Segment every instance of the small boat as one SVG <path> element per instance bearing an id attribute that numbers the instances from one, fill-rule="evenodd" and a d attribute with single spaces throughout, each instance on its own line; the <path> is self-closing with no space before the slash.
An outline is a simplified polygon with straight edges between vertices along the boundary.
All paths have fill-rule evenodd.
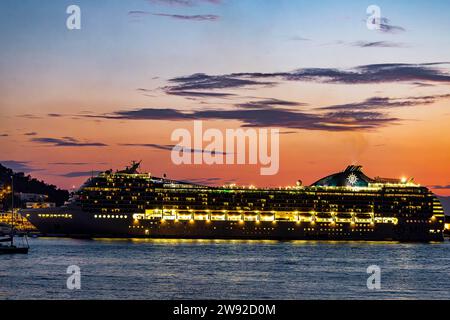
<path id="1" fill-rule="evenodd" d="M 26 240 L 26 245 L 24 246 L 18 246 L 14 244 L 14 238 L 13 233 L 11 233 L 6 235 L 4 234 L 0 234 L 0 254 L 16 254 L 14 253 L 23 254 L 27 254 L 29 249 L 28 243 Z M 7 245 L 2 243 L 6 243 L 9 242 L 9 244 Z"/>
<path id="2" fill-rule="evenodd" d="M 6 245 L 0 244 L 0 254 L 28 254 L 29 248 L 28 246 L 19 247 L 13 244 L 14 245 Z"/>
<path id="3" fill-rule="evenodd" d="M 12 211 L 11 226 L 3 224 L 0 227 L 0 254 L 28 254 L 29 248 L 28 241 L 25 234 L 24 240 L 25 238 L 25 244 L 21 246 L 14 245 L 14 200 L 13 177 L 12 178 Z M 2 244 L 4 243 L 10 243 L 8 244 Z"/>

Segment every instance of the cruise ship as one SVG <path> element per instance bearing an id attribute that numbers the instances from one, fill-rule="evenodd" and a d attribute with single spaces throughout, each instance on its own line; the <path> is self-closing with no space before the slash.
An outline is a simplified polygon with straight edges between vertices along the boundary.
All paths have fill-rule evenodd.
<path id="1" fill-rule="evenodd" d="M 220 186 L 208 186 L 153 176 L 147 173 L 139 173 L 140 162 L 133 162 L 131 166 L 119 171 L 108 170 L 88 179 L 80 189 L 72 195 L 63 207 L 22 210 L 22 214 L 45 236 L 94 237 L 221 239 L 327 240 L 410 241 L 420 242 L 443 241 L 445 218 L 443 208 L 438 200 L 428 188 L 418 185 L 411 179 L 370 178 L 363 173 L 361 166 L 350 165 L 344 170 L 321 179 L 309 186 L 303 186 L 300 180 L 292 187 L 268 188 L 242 187 L 234 185 Z"/>

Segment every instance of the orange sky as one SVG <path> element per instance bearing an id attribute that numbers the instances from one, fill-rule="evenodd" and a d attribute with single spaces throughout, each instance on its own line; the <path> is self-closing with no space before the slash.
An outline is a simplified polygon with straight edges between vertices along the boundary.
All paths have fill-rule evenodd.
<path id="1" fill-rule="evenodd" d="M 367 175 L 398 178 L 403 176 L 414 177 L 416 182 L 428 186 L 442 186 L 433 189 L 437 194 L 450 196 L 450 157 L 449 64 L 440 62 L 447 61 L 450 43 L 443 41 L 443 35 L 450 27 L 444 8 L 412 7 L 400 0 L 396 5 L 381 0 L 382 10 L 396 23 L 391 27 L 399 32 L 375 32 L 367 30 L 364 20 L 366 8 L 354 1 L 343 2 L 341 7 L 286 3 L 282 5 L 228 2 L 177 8 L 167 6 L 158 8 L 193 15 L 199 11 L 214 12 L 220 19 L 205 22 L 146 17 L 131 21 L 128 12 L 149 5 L 144 2 L 133 5 L 123 3 L 107 8 L 81 0 L 81 7 L 86 17 L 82 29 L 75 32 L 65 29 L 65 12 L 53 4 L 45 2 L 45 10 L 35 10 L 30 20 L 29 5 L 6 1 L 0 5 L 0 27 L 2 38 L 0 93 L 0 142 L 2 149 L 0 162 L 64 188 L 78 187 L 88 178 L 90 170 L 120 169 L 133 160 L 143 160 L 142 170 L 176 179 L 208 180 L 210 184 L 235 183 L 273 186 L 294 184 L 299 179 L 309 184 L 350 164 L 361 164 Z M 280 170 L 276 176 L 260 176 L 259 165 L 191 165 L 175 166 L 170 160 L 170 151 L 151 147 L 122 145 L 133 144 L 171 145 L 170 134 L 177 128 L 192 129 L 193 121 L 182 117 L 194 113 L 205 122 L 206 127 L 219 129 L 238 128 L 249 122 L 263 123 L 260 127 L 278 128 L 287 134 L 280 134 Z M 320 123 L 292 125 L 287 118 L 276 117 L 279 110 L 295 117 L 300 113 L 310 117 L 323 117 L 335 124 L 349 119 L 358 125 L 363 117 L 377 118 L 372 128 L 328 130 Z M 131 110 L 151 109 L 158 114 L 168 109 L 177 111 L 179 119 L 169 117 L 137 119 L 129 116 Z M 338 105 L 355 105 L 355 110 L 347 107 L 345 116 L 320 108 Z M 323 22 L 335 17 L 334 10 L 339 10 L 345 18 L 337 25 Z M 186 92 L 225 94 L 221 96 L 191 95 L 175 95 Z M 199 73 L 207 74 L 191 81 L 175 79 Z M 386 103 L 373 106 L 367 101 L 374 98 L 386 99 Z M 272 101 L 269 105 L 247 106 L 243 104 Z M 220 115 L 224 111 L 240 111 L 231 117 Z M 247 109 L 254 111 L 251 119 L 242 117 Z M 418 17 L 423 21 L 421 30 L 414 27 Z M 378 65 L 394 63 L 387 71 Z M 202 116 L 204 111 L 211 111 L 215 116 Z M 287 104 L 275 105 L 274 98 Z M 232 75 L 240 72 L 250 73 L 243 76 Z M 106 11 L 111 19 L 104 19 Z"/>

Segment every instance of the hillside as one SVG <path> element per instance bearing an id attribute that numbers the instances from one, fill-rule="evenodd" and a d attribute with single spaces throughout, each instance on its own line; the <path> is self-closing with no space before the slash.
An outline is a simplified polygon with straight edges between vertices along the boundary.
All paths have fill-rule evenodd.
<path id="1" fill-rule="evenodd" d="M 450 216 L 450 196 L 446 197 L 442 196 L 440 196 L 438 197 L 441 202 L 442 206 L 444 207 L 444 211 L 447 216 Z"/>
<path id="2" fill-rule="evenodd" d="M 11 176 L 14 175 L 14 192 L 32 193 L 49 195 L 48 202 L 55 202 L 57 206 L 61 205 L 67 200 L 69 196 L 69 192 L 66 190 L 62 190 L 53 185 L 47 184 L 21 172 L 15 172 L 11 169 L 7 168 L 0 163 L 0 187 L 3 185 L 11 185 Z M 9 207 L 10 197 L 3 200 L 3 206 Z"/>

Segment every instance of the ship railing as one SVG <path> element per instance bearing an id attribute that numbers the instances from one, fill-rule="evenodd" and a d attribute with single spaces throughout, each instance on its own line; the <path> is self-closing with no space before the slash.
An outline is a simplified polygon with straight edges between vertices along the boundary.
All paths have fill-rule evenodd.
<path id="1" fill-rule="evenodd" d="M 144 219 L 148 220 L 153 219 L 162 219 L 165 212 L 163 210 L 155 209 L 146 209 L 145 212 L 145 214 L 137 214 L 135 215 L 139 218 L 136 219 Z M 135 216 L 134 214 L 133 217 Z"/>
<path id="2" fill-rule="evenodd" d="M 358 223 L 371 223 L 374 221 L 370 218 L 355 218 L 355 222 Z"/>
<path id="3" fill-rule="evenodd" d="M 178 214 L 177 216 L 177 220 L 186 221 L 194 220 L 193 219 L 193 215 L 191 214 Z"/>
<path id="4" fill-rule="evenodd" d="M 336 222 L 341 223 L 351 223 L 353 221 L 352 218 L 336 218 Z"/>
<path id="5" fill-rule="evenodd" d="M 209 214 L 199 213 L 195 213 L 194 216 L 194 220 L 209 220 Z"/>
<path id="6" fill-rule="evenodd" d="M 390 224 L 394 224 L 394 225 L 398 224 L 398 219 L 394 217 L 376 217 L 375 219 L 374 217 L 374 222 L 377 223 Z"/>
<path id="7" fill-rule="evenodd" d="M 260 215 L 260 221 L 275 221 L 275 216 L 273 215 L 266 215 L 262 214 L 264 215 Z"/>
<path id="8" fill-rule="evenodd" d="M 303 222 L 308 222 L 312 221 L 313 217 L 314 219 L 314 214 L 310 214 L 302 213 L 301 214 L 297 214 L 296 216 L 298 221 Z"/>
<path id="9" fill-rule="evenodd" d="M 242 214 L 228 214 L 227 216 L 227 220 L 230 221 L 239 221 L 243 220 L 242 218 Z"/>
<path id="10" fill-rule="evenodd" d="M 211 214 L 211 220 L 216 221 L 225 221 L 226 219 L 226 218 L 225 214 Z"/>
<path id="11" fill-rule="evenodd" d="M 243 220 L 246 221 L 258 221 L 260 220 L 259 216 L 259 211 L 245 211 L 243 215 Z"/>
<path id="12" fill-rule="evenodd" d="M 147 209 L 144 213 L 134 214 L 133 218 L 138 220 L 142 219 L 147 220 L 159 219 L 170 220 L 208 220 L 223 221 L 284 221 L 299 222 L 342 223 L 388 223 L 397 224 L 399 219 L 392 217 L 380 217 L 374 218 L 374 213 L 366 214 L 361 214 L 351 213 L 343 215 L 338 213 L 330 212 L 317 213 L 313 211 L 307 213 L 295 211 L 289 212 L 271 212 L 249 211 L 229 211 L 225 210 L 219 211 L 201 210 Z"/>
<path id="13" fill-rule="evenodd" d="M 324 218 L 316 217 L 316 222 L 334 222 L 334 218 Z"/>

